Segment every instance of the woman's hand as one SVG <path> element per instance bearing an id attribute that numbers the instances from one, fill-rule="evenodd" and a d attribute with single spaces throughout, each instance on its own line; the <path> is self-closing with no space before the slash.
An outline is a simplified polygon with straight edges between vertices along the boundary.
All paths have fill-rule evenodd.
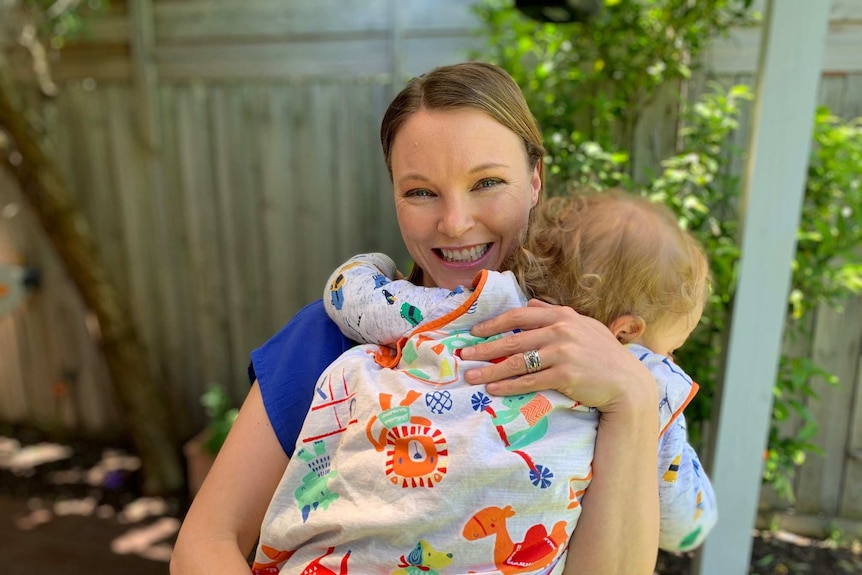
<path id="1" fill-rule="evenodd" d="M 606 326 L 567 307 L 553 305 L 537 300 L 531 300 L 527 307 L 506 311 L 498 317 L 474 326 L 472 334 L 485 337 L 519 329 L 519 333 L 463 349 L 460 354 L 464 360 L 492 360 L 505 357 L 501 362 L 467 371 L 465 375 L 470 384 L 487 384 L 488 393 L 507 395 L 553 389 L 583 404 L 595 407 L 604 413 L 649 407 L 657 410 L 657 388 L 651 374 L 632 354 L 623 348 Z M 537 350 L 542 369 L 528 374 L 524 352 Z"/>

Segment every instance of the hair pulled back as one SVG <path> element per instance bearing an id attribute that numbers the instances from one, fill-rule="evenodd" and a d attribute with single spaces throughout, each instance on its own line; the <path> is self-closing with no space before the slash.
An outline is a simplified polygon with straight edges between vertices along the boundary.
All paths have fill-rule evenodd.
<path id="1" fill-rule="evenodd" d="M 542 145 L 542 135 L 518 85 L 510 75 L 498 66 L 480 62 L 467 62 L 436 68 L 411 80 L 391 102 L 382 120 L 380 134 L 386 165 L 392 178 L 391 153 L 392 145 L 399 130 L 412 115 L 423 109 L 439 111 L 444 110 L 475 109 L 484 112 L 519 136 L 524 143 L 531 168 L 538 166 L 542 176 L 544 149 Z"/>

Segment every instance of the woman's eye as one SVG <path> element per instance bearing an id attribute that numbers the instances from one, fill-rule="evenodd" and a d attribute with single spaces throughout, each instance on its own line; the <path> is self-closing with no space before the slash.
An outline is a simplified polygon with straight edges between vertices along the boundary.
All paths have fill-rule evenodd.
<path id="1" fill-rule="evenodd" d="M 415 198 L 433 197 L 434 194 L 430 191 L 426 189 L 412 189 L 405 192 L 404 196 L 410 198 L 417 197 Z"/>
<path id="2" fill-rule="evenodd" d="M 486 178 L 481 180 L 477 183 L 475 187 L 479 189 L 492 187 L 501 183 L 502 183 L 502 180 L 495 178 Z"/>

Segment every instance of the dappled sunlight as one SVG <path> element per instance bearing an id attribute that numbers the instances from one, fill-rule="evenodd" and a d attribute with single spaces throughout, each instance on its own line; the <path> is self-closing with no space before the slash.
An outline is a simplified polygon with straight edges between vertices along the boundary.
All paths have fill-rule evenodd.
<path id="1" fill-rule="evenodd" d="M 172 552 L 174 539 L 180 527 L 180 520 L 171 515 L 177 511 L 168 500 L 158 497 L 135 497 L 141 468 L 141 458 L 116 448 L 92 449 L 91 456 L 82 456 L 73 445 L 45 442 L 24 445 L 17 439 L 0 435 L 0 470 L 9 478 L 15 477 L 30 495 L 23 506 L 10 517 L 12 526 L 18 531 L 32 533 L 26 537 L 68 532 L 76 533 L 86 525 L 86 529 L 103 535 L 97 544 L 108 554 L 116 556 L 135 556 L 152 561 L 168 563 Z M 82 518 L 88 518 L 87 523 L 81 523 Z"/>
<path id="2" fill-rule="evenodd" d="M 53 505 L 54 514 L 59 517 L 72 515 L 87 516 L 94 515 L 97 503 L 94 497 L 86 497 L 79 499 L 70 499 L 58 501 Z"/>
<path id="3" fill-rule="evenodd" d="M 97 487 L 117 488 L 121 486 L 125 476 L 140 469 L 141 465 L 140 458 L 117 449 L 106 449 L 102 451 L 101 458 L 96 464 L 89 468 L 74 467 L 50 472 L 48 476 L 50 482 L 57 485 L 86 485 Z M 0 469 L 7 469 L 19 476 L 32 476 L 39 466 L 73 458 L 74 451 L 72 447 L 56 443 L 44 442 L 22 447 L 18 439 L 0 436 Z"/>
<path id="4" fill-rule="evenodd" d="M 24 531 L 32 531 L 59 518 L 71 516 L 92 517 L 113 522 L 122 530 L 121 524 L 130 528 L 110 541 L 110 551 L 119 555 L 136 555 L 149 560 L 164 562 L 169 562 L 173 547 L 170 542 L 179 530 L 180 522 L 177 518 L 168 516 L 169 505 L 163 498 L 147 497 L 136 499 L 117 512 L 109 505 L 99 505 L 94 496 L 74 499 L 66 499 L 50 503 L 40 498 L 32 498 L 26 503 L 30 513 L 16 517 L 13 522 L 17 529 Z M 152 522 L 141 525 L 130 526 L 134 524 L 138 524 L 154 518 Z"/>
<path id="5" fill-rule="evenodd" d="M 39 507 L 31 510 L 29 514 L 27 515 L 17 517 L 14 522 L 16 527 L 21 530 L 31 530 L 41 525 L 49 522 L 53 517 L 51 510 L 43 507 Z"/>
<path id="6" fill-rule="evenodd" d="M 40 498 L 31 498 L 27 503 L 30 513 L 15 519 L 15 526 L 23 530 L 33 529 L 50 521 L 56 517 L 73 516 L 94 516 L 105 519 L 114 517 L 116 513 L 110 505 L 99 505 L 94 497 L 87 497 L 83 498 L 59 500 L 53 503 L 47 502 Z"/>
<path id="7" fill-rule="evenodd" d="M 122 480 L 123 472 L 130 472 L 137 471 L 141 466 L 141 461 L 139 457 L 130 455 L 116 449 L 105 449 L 102 454 L 102 459 L 94 466 L 86 470 L 77 468 L 55 471 L 50 474 L 50 480 L 57 485 L 64 485 L 85 484 L 96 487 L 101 486 L 111 488 L 117 487 Z"/>
<path id="8" fill-rule="evenodd" d="M 150 517 L 156 517 L 168 514 L 168 504 L 164 499 L 156 497 L 145 497 L 137 499 L 125 507 L 119 515 L 119 521 L 122 523 L 131 523 L 138 522 Z"/>
<path id="9" fill-rule="evenodd" d="M 23 447 L 14 439 L 0 436 L 0 469 L 7 469 L 18 475 L 28 476 L 33 474 L 36 467 L 44 464 L 72 458 L 73 452 L 71 447 L 54 443 L 44 442 Z"/>
<path id="10" fill-rule="evenodd" d="M 118 554 L 135 554 L 151 560 L 169 562 L 173 546 L 163 541 L 177 534 L 180 526 L 180 521 L 172 517 L 163 517 L 153 523 L 146 526 L 133 528 L 111 542 L 111 550 Z"/>

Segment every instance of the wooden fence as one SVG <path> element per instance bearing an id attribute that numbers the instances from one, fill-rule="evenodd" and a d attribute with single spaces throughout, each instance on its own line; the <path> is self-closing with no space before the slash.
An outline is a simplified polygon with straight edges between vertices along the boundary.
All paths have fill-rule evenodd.
<path id="1" fill-rule="evenodd" d="M 130 297 L 134 319 L 149 349 L 153 373 L 163 382 L 182 435 L 189 438 L 204 423 L 199 397 L 210 383 L 224 383 L 238 402 L 248 389 L 246 370 L 250 350 L 260 345 L 304 304 L 320 296 L 330 269 L 354 253 L 371 250 L 386 251 L 407 266 L 376 134 L 385 106 L 406 78 L 440 64 L 463 60 L 469 48 L 479 45 L 469 0 L 291 0 L 147 0 L 114 4 L 108 13 L 91 22 L 91 35 L 73 46 L 53 68 L 62 93 L 52 101 L 35 101 L 46 138 L 94 232 L 100 253 L 114 281 Z M 32 265 L 42 270 L 43 284 L 14 312 L 0 318 L 0 420 L 101 435 L 124 433 L 123 416 L 112 393 L 105 364 L 94 342 L 98 326 L 89 318 L 14 182 L 0 171 L 0 262 Z M 824 308 L 818 313 L 810 355 L 843 379 L 840 388 L 822 388 L 821 400 L 809 406 L 823 427 L 817 440 L 825 455 L 810 457 L 796 481 L 800 516 L 823 514 L 830 518 L 862 519 L 862 371 L 858 368 L 862 335 L 862 301 L 851 300 L 842 316 Z M 845 117 L 862 116 L 862 0 L 835 1 L 821 91 L 821 101 Z M 707 56 L 708 77 L 726 84 L 753 83 L 760 32 L 757 28 L 741 30 L 714 45 Z M 668 153 L 667 125 L 674 106 L 659 100 L 638 125 L 636 161 L 651 166 Z M 22 81 L 30 77 L 23 61 L 17 63 Z M 691 85 L 692 95 L 706 89 L 702 80 Z M 745 123 L 736 144 L 745 147 Z M 765 506 L 777 503 L 765 493 Z"/>

